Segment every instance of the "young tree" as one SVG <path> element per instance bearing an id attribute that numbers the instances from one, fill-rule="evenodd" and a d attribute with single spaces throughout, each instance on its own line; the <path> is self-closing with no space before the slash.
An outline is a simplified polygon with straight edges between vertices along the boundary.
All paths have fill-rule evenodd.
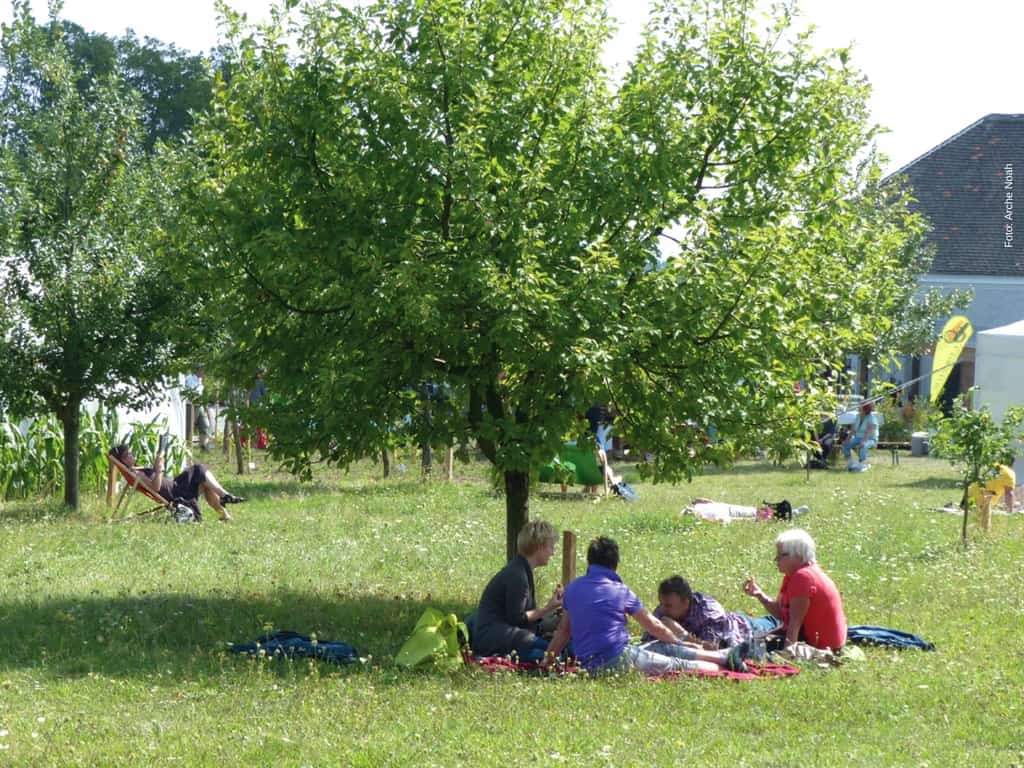
<path id="1" fill-rule="evenodd" d="M 15 0 L 13 23 L 3 26 L 0 97 L 0 293 L 6 299 L 0 347 L 0 404 L 14 414 L 33 415 L 49 410 L 59 415 L 64 431 L 65 503 L 78 507 L 79 414 L 83 400 L 98 399 L 110 404 L 137 403 L 151 395 L 173 361 L 164 326 L 173 323 L 173 279 L 164 264 L 149 257 L 145 235 L 150 191 L 146 165 L 139 149 L 140 102 L 113 77 L 94 79 L 88 87 L 79 87 L 80 72 L 72 65 L 60 23 L 53 17 L 46 26 L 36 26 L 27 0 Z M 50 4 L 55 15 L 60 4 Z"/>
<path id="2" fill-rule="evenodd" d="M 1024 421 L 1024 407 L 1009 407 L 1000 423 L 996 423 L 986 405 L 974 410 L 970 404 L 976 398 L 977 388 L 973 388 L 956 399 L 951 415 L 938 421 L 937 434 L 931 439 L 930 450 L 935 454 L 949 459 L 960 471 L 959 487 L 963 490 L 960 505 L 963 512 L 962 543 L 967 543 L 968 502 L 969 490 L 974 485 L 982 486 L 999 475 L 999 465 L 1013 465 L 1016 453 L 1015 447 L 1019 438 L 1019 427 Z"/>
<path id="3" fill-rule="evenodd" d="M 882 187 L 866 107 L 867 87 L 842 52 L 819 55 L 791 28 L 792 10 L 781 5 L 765 27 L 747 2 L 661 2 L 624 81 L 616 87 L 600 61 L 612 28 L 601 0 L 468 0 L 388 0 L 350 9 L 337 2 L 303 6 L 301 22 L 287 22 L 283 9 L 269 26 L 252 33 L 229 13 L 231 82 L 220 87 L 214 111 L 199 132 L 193 232 L 208 232 L 205 248 L 187 250 L 209 285 L 231 286 L 238 308 L 231 332 L 268 364 L 268 385 L 282 395 L 280 408 L 265 411 L 279 450 L 300 467 L 318 458 L 343 463 L 380 450 L 390 425 L 411 413 L 418 436 L 437 444 L 474 441 L 505 476 L 508 552 L 528 514 L 529 472 L 554 455 L 565 438 L 586 432 L 583 414 L 594 401 L 615 405 L 620 433 L 654 454 L 653 478 L 673 481 L 783 434 L 792 440 L 830 403 L 819 374 L 851 347 L 869 344 L 892 326 L 889 318 L 914 290 L 921 228 L 896 189 Z M 426 384 L 443 384 L 452 395 L 419 421 Z M 713 424 L 719 440 L 708 444 L 703 433 Z"/>

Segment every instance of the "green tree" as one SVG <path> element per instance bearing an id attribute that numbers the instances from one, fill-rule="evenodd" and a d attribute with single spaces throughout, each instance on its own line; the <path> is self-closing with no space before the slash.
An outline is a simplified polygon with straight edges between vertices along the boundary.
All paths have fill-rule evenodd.
<path id="1" fill-rule="evenodd" d="M 586 432 L 583 412 L 595 401 L 616 407 L 620 434 L 654 454 L 653 479 L 674 481 L 771 440 L 793 440 L 832 402 L 819 372 L 838 367 L 842 350 L 869 345 L 892 327 L 890 318 L 914 291 L 921 227 L 898 190 L 882 186 L 866 104 L 867 86 L 842 53 L 815 54 L 784 5 L 763 25 L 747 2 L 661 2 L 653 13 L 642 45 L 621 84 L 613 83 L 600 59 L 612 28 L 600 0 L 391 0 L 349 9 L 336 2 L 305 6 L 301 21 L 287 21 L 284 8 L 267 27 L 252 32 L 228 13 L 231 80 L 218 89 L 214 111 L 201 124 L 192 190 L 193 233 L 206 233 L 205 246 L 185 250 L 206 285 L 229 286 L 236 317 L 226 319 L 233 337 L 268 364 L 268 387 L 282 396 L 261 415 L 277 437 L 276 450 L 300 468 L 320 458 L 343 464 L 381 449 L 391 425 L 411 413 L 417 440 L 452 444 L 473 441 L 505 476 L 508 551 L 527 516 L 530 471 L 553 456 L 564 439 Z M 441 384 L 451 394 L 420 419 L 427 384 Z M 704 440 L 709 426 L 717 428 L 717 442 Z"/>
<path id="2" fill-rule="evenodd" d="M 80 72 L 72 63 L 60 23 L 53 17 L 46 26 L 36 26 L 27 0 L 15 0 L 13 22 L 3 27 L 0 99 L 0 291 L 6 300 L 0 349 L 0 402 L 12 414 L 35 415 L 49 410 L 60 418 L 64 433 L 65 503 L 76 508 L 79 500 L 79 424 L 81 404 L 91 398 L 111 404 L 137 403 L 151 395 L 174 361 L 164 326 L 173 324 L 172 277 L 165 264 L 149 256 L 146 237 L 152 193 L 148 167 L 140 148 L 140 101 L 114 77 L 94 78 L 87 87 L 80 87 Z"/>
<path id="3" fill-rule="evenodd" d="M 962 543 L 967 543 L 968 493 L 972 485 L 982 485 L 999 475 L 999 465 L 1012 465 L 1016 454 L 1015 447 L 1019 438 L 1019 427 L 1024 421 L 1024 407 L 1009 407 L 1000 423 L 996 423 L 986 405 L 974 410 L 970 404 L 976 397 L 977 387 L 956 398 L 951 415 L 937 421 L 937 432 L 931 439 L 930 450 L 937 455 L 949 459 L 960 472 L 959 487 L 963 490 L 960 505 L 963 512 Z"/>
<path id="4" fill-rule="evenodd" d="M 141 41 L 131 32 L 122 37 L 112 38 L 100 33 L 89 32 L 73 22 L 62 21 L 64 36 L 73 62 L 79 73 L 77 81 L 80 90 L 87 91 L 94 80 L 118 75 L 125 84 L 136 91 L 141 99 L 141 120 L 145 133 L 143 144 L 151 152 L 158 141 L 179 138 L 192 127 L 193 115 L 208 110 L 212 96 L 213 77 L 203 57 L 148 37 Z"/>

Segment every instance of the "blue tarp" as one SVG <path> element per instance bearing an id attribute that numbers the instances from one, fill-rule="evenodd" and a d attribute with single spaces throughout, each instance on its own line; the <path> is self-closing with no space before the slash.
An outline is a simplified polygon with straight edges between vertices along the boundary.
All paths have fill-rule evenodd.
<path id="1" fill-rule="evenodd" d="M 269 657 L 281 656 L 296 658 L 310 657 L 341 664 L 350 664 L 358 661 L 359 657 L 355 648 L 346 642 L 321 640 L 314 641 L 309 637 L 292 631 L 283 630 L 264 634 L 251 643 L 228 644 L 232 652 L 257 655 L 262 651 Z"/>
<path id="2" fill-rule="evenodd" d="M 935 645 L 913 634 L 889 628 L 869 625 L 848 626 L 847 635 L 847 643 L 887 646 L 903 649 L 915 648 L 927 651 L 936 651 Z"/>

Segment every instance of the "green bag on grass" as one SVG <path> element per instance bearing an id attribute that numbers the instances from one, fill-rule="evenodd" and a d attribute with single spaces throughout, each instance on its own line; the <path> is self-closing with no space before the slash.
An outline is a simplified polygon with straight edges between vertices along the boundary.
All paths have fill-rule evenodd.
<path id="1" fill-rule="evenodd" d="M 410 637 L 403 645 L 396 656 L 396 665 L 405 668 L 411 668 L 429 663 L 439 666 L 455 666 L 462 663 L 462 645 L 468 644 L 468 632 L 465 624 L 459 620 L 455 614 L 445 614 L 434 608 L 427 608 L 418 620 Z"/>

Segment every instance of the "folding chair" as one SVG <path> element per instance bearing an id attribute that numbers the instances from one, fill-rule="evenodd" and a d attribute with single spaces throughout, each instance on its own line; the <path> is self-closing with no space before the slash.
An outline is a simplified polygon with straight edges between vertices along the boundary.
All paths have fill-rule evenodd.
<path id="1" fill-rule="evenodd" d="M 151 515 L 162 510 L 173 513 L 174 505 L 141 483 L 139 476 L 113 456 L 108 454 L 107 506 L 114 505 L 111 514 L 111 521 L 116 522 Z M 134 515 L 128 515 L 128 508 L 133 497 L 132 489 L 156 505 L 144 511 Z M 125 483 L 118 496 L 116 504 L 113 503 L 117 482 L 118 472 Z"/>

